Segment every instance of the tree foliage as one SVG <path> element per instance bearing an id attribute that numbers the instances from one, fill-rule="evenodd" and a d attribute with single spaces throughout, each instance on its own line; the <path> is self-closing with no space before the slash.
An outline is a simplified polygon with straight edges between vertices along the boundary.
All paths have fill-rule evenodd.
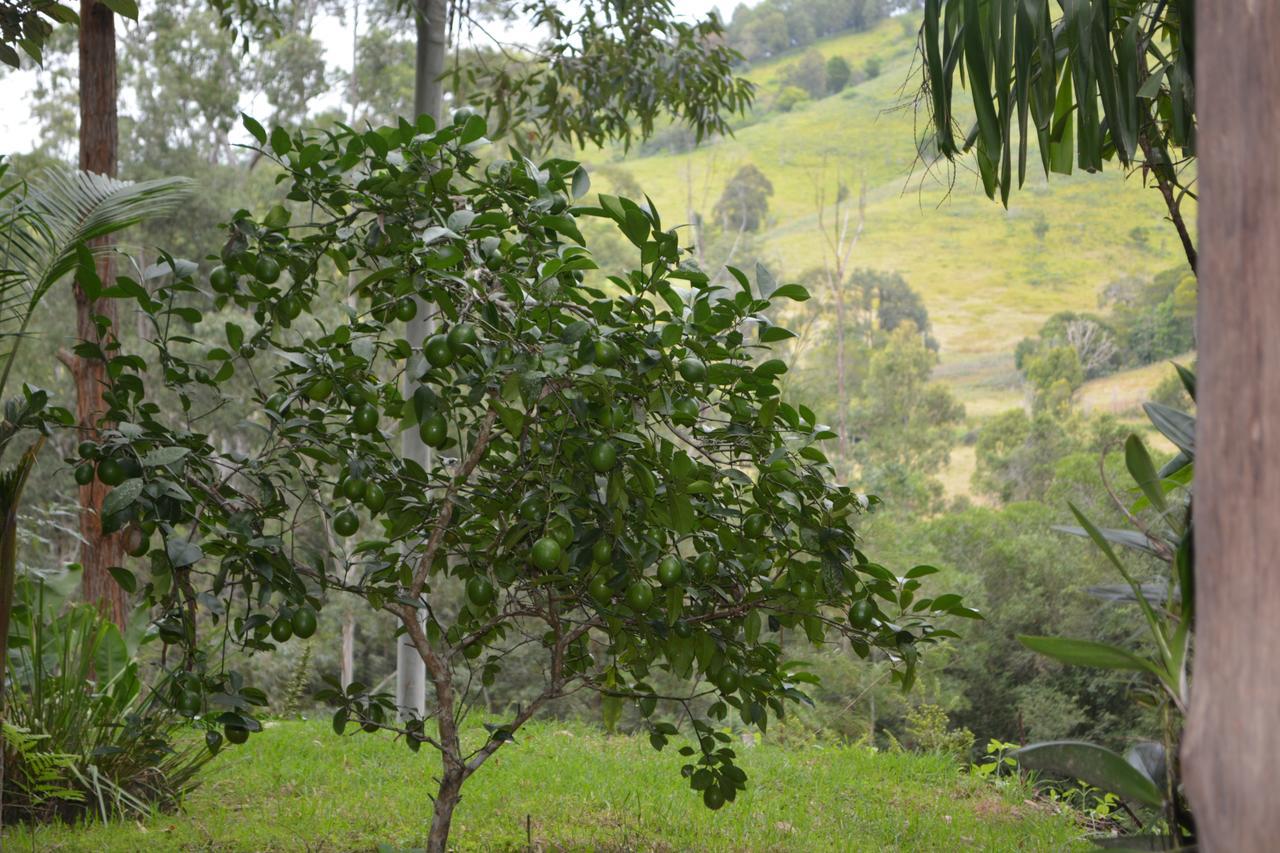
<path id="1" fill-rule="evenodd" d="M 710 690 L 716 699 L 694 726 L 685 774 L 710 807 L 732 799 L 745 781 L 717 725 L 731 713 L 762 727 L 796 698 L 808 676 L 784 660 L 774 636 L 782 628 L 800 629 L 814 642 L 843 635 L 861 656 L 875 647 L 898 663 L 896 679 L 909 685 L 920 649 L 947 635 L 930 621 L 942 614 L 974 615 L 954 598 L 923 597 L 918 572 L 897 577 L 858 552 L 854 526 L 866 499 L 834 483 L 818 443 L 829 436 L 810 411 L 781 402 L 776 382 L 786 365 L 756 353 L 754 327 L 766 342 L 779 336 L 759 318 L 770 302 L 751 296 L 745 276 L 731 292 L 679 267 L 677 240 L 653 211 L 609 195 L 591 207 L 569 207 L 586 189 L 585 172 L 573 161 L 499 160 L 483 166 L 473 151 L 487 130 L 481 118 L 460 111 L 455 122 L 436 131 L 428 118 L 368 132 L 272 133 L 245 119 L 262 150 L 285 170 L 289 199 L 307 212 L 295 226 L 288 208 L 236 216 L 211 286 L 220 304 L 233 302 L 254 314 L 255 326 L 225 325 L 225 344 L 207 350 L 171 320 L 201 321 L 186 299 L 196 285 L 177 265 L 171 282 L 150 292 L 121 277 L 119 293 L 137 300 L 154 327 L 152 357 L 96 352 L 111 365 L 114 430 L 87 453 L 101 478 L 115 480 L 103 526 L 131 530 L 148 570 L 127 582 L 160 611 L 160 637 L 183 648 L 182 689 L 212 707 L 210 745 L 257 730 L 252 707 L 267 701 L 204 642 L 209 619 L 227 644 L 266 652 L 304 626 L 329 595 L 344 591 L 397 618 L 426 663 L 436 700 L 429 718 L 396 723 L 390 698 L 359 684 L 328 690 L 336 727 L 392 728 L 414 749 L 429 743 L 445 758 L 437 808 L 545 703 L 583 687 L 603 693 L 607 717 L 634 700 L 648 718 L 663 698 L 684 703 Z M 463 746 L 456 723 L 481 687 L 503 676 L 506 644 L 515 641 L 541 649 L 542 691 L 477 746 Z M 246 370 L 253 376 L 256 445 L 226 455 L 199 429 L 198 412 L 228 404 L 219 385 Z M 576 224 L 581 215 L 612 220 L 638 251 L 641 267 L 609 278 L 608 290 L 583 285 L 582 274 L 594 266 Z M 392 451 L 396 433 L 415 428 L 438 452 L 426 468 Z M 417 310 L 429 311 L 441 332 L 425 341 L 405 341 L 390 326 Z M 316 312 L 346 286 L 350 271 L 363 306 L 333 324 Z M 462 583 L 468 604 L 451 617 L 432 605 L 432 591 L 445 582 Z M 304 530 L 327 525 L 347 545 L 330 561 Z M 687 690 L 664 698 L 650 680 L 661 669 L 687 683 Z M 656 717 L 647 723 L 658 748 L 677 730 Z M 151 363 L 160 364 L 167 388 L 163 395 L 143 378 Z M 405 370 L 423 382 L 409 400 L 399 391 Z M 805 298 L 802 287 L 776 289 L 772 299 Z"/>
<path id="2" fill-rule="evenodd" d="M 740 168 L 728 182 L 713 210 L 713 215 L 725 232 L 732 233 L 745 231 L 750 232 L 758 231 L 766 222 L 768 214 L 768 199 L 773 195 L 774 187 L 767 177 L 753 164 L 746 164 Z"/>

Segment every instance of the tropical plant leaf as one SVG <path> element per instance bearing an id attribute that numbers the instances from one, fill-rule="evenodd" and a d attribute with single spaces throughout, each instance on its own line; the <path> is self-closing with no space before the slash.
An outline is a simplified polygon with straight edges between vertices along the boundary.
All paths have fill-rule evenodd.
<path id="1" fill-rule="evenodd" d="M 1059 773 L 1084 782 L 1115 794 L 1123 799 L 1140 803 L 1153 807 L 1160 807 L 1163 801 L 1162 792 L 1145 772 L 1134 767 L 1119 754 L 1107 748 L 1086 742 L 1065 740 L 1033 744 L 1012 753 L 1025 768 Z"/>
<path id="2" fill-rule="evenodd" d="M 1091 641 L 1054 637 L 1019 635 L 1017 640 L 1033 651 L 1071 665 L 1108 669 L 1150 671 L 1152 667 L 1149 662 L 1125 650 L 1108 644 Z"/>

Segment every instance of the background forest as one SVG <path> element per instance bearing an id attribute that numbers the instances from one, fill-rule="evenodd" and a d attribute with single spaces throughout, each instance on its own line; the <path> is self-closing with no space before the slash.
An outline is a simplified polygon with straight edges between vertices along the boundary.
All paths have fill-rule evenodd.
<path id="1" fill-rule="evenodd" d="M 1190 409 L 1169 361 L 1194 362 L 1195 285 L 1156 195 L 1139 191 L 1116 171 L 1047 183 L 1037 172 L 1007 210 L 988 202 L 975 175 L 947 164 L 918 139 L 914 91 L 918 15 L 910 4 L 885 0 L 765 0 L 727 19 L 726 34 L 758 89 L 753 108 L 731 120 L 733 135 L 701 141 L 674 125 L 633 146 L 559 152 L 585 161 L 595 190 L 654 202 L 669 218 L 688 223 L 681 233 L 692 263 L 715 276 L 728 264 L 754 271 L 754 284 L 766 295 L 782 282 L 802 282 L 813 296 L 778 318 L 799 335 L 782 346 L 788 395 L 811 408 L 838 435 L 827 449 L 844 479 L 882 499 L 863 531 L 868 551 L 890 567 L 927 563 L 987 619 L 964 625 L 965 642 L 930 654 L 916 690 L 906 695 L 889 683 L 889 666 L 837 653 L 810 653 L 803 635 L 787 640 L 823 677 L 815 703 L 769 737 L 866 740 L 882 746 L 940 737 L 940 728 L 967 729 L 978 743 L 1078 737 L 1119 746 L 1153 725 L 1131 698 L 1132 674 L 1066 667 L 1036 655 L 1015 640 L 1017 634 L 1083 636 L 1131 646 L 1132 622 L 1086 593 L 1112 576 L 1090 543 L 1052 530 L 1071 520 L 1070 501 L 1102 527 L 1122 523 L 1105 483 L 1123 481 L 1122 438 L 1147 431 L 1139 404 L 1148 398 Z M 288 35 L 244 48 L 220 35 L 205 2 L 153 3 L 121 36 L 121 178 L 191 175 L 202 189 L 178 213 L 129 232 L 144 276 L 156 245 L 211 268 L 228 210 L 264 210 L 284 196 L 271 165 L 244 153 L 241 110 L 287 128 L 383 122 L 410 109 L 413 92 L 413 36 L 389 0 L 286 0 Z M 394 673 L 394 623 L 346 603 L 322 611 L 318 637 L 248 664 L 304 710 L 321 673 L 340 671 L 373 685 Z M 19 176 L 74 159 L 76 116 L 72 30 L 50 44 L 31 102 L 41 130 L 38 146 L 11 159 Z M 70 445 L 47 450 L 27 495 L 35 533 L 25 549 L 31 572 L 75 560 Z M 58 359 L 71 294 L 63 289 L 37 321 L 26 367 L 31 382 L 55 389 L 69 381 Z M 354 65 L 341 66 L 327 53 L 319 31 L 337 18 L 354 34 Z M 605 229 L 587 235 L 601 268 L 619 266 L 634 249 Z M 485 698 L 495 710 L 526 701 L 526 687 L 513 675 Z M 451 97 L 466 95 L 466 67 L 479 56 L 461 49 L 452 61 Z M 554 713 L 598 717 L 597 699 L 569 700 Z M 219 437 L 230 448 L 244 425 L 227 418 Z M 941 706 L 948 720 L 925 725 L 922 705 Z M 1151 432 L 1152 444 L 1170 456 L 1172 448 Z M 232 322 L 238 310 L 210 305 Z"/>

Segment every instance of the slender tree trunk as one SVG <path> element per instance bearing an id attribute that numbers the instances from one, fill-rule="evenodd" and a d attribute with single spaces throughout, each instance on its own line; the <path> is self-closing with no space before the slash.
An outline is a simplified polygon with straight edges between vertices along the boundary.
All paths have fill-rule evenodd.
<path id="1" fill-rule="evenodd" d="M 113 12 L 95 0 L 81 0 L 79 44 L 80 125 L 79 130 L 80 168 L 85 171 L 113 176 L 117 173 L 117 67 Z M 95 602 L 111 620 L 122 627 L 125 619 L 125 594 L 107 570 L 124 563 L 123 537 L 101 533 L 101 508 L 108 489 L 96 479 L 79 489 L 82 580 L 83 591 L 87 601 Z M 76 388 L 78 425 L 83 439 L 95 438 L 101 417 L 108 408 L 102 396 L 106 386 L 106 366 L 104 361 L 73 356 L 72 372 Z M 77 339 L 105 344 L 95 321 L 95 315 L 109 320 L 113 330 L 118 319 L 114 300 L 92 301 L 79 280 L 74 285 Z M 103 287 L 110 286 L 115 276 L 111 257 L 100 254 L 95 269 Z"/>
<path id="2" fill-rule="evenodd" d="M 427 844 L 427 853 L 445 853 L 448 848 L 448 841 L 453 813 L 460 800 L 461 787 L 464 780 L 461 768 L 453 768 L 443 772 L 435 800 L 430 831 Z"/>
<path id="3" fill-rule="evenodd" d="M 447 46 L 447 0 L 416 0 L 415 116 L 429 114 L 439 123 L 442 117 L 443 101 L 442 77 Z M 402 716 L 423 715 L 425 711 L 425 668 L 422 658 L 410 639 L 402 635 L 397 645 L 396 698 Z M 402 434 L 402 455 L 407 459 L 413 459 L 429 471 L 431 467 L 431 452 L 421 440 L 417 430 L 409 429 Z M 413 346 L 419 346 L 431 331 L 426 304 L 419 302 L 417 316 L 407 324 L 407 338 Z M 417 378 L 405 373 L 405 398 L 411 399 Z"/>
<path id="4" fill-rule="evenodd" d="M 1196 573 L 1196 654 L 1183 756 L 1187 787 L 1204 851 L 1273 851 L 1280 836 L 1280 810 L 1275 807 L 1280 768 L 1280 578 L 1275 562 L 1280 549 L 1280 368 L 1280 167 L 1274 144 L 1280 137 L 1280 68 L 1272 53 L 1280 32 L 1280 3 L 1253 1 L 1197 3 L 1200 204 L 1199 381 L 1195 499 Z"/>

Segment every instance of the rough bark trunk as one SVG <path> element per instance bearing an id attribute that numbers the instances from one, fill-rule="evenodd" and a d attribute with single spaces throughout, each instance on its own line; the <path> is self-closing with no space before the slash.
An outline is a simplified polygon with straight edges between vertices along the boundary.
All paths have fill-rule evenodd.
<path id="1" fill-rule="evenodd" d="M 460 800 L 460 792 L 463 781 L 463 772 L 459 769 L 443 772 L 434 803 L 431 826 L 427 844 L 427 853 L 445 853 L 448 848 L 448 840 L 453 812 Z"/>
<path id="2" fill-rule="evenodd" d="M 355 619 L 354 612 L 349 606 L 344 610 L 341 634 L 341 683 L 344 690 L 348 688 L 354 680 L 354 643 Z"/>
<path id="3" fill-rule="evenodd" d="M 117 172 L 117 67 L 113 12 L 95 0 L 81 0 L 79 44 L 80 125 L 79 130 L 80 168 L 85 171 L 114 176 Z M 117 626 L 125 624 L 125 591 L 114 581 L 107 568 L 123 565 L 125 555 L 121 535 L 103 535 L 100 511 L 108 488 L 96 480 L 79 489 L 82 580 L 84 598 L 95 603 Z M 74 356 L 72 371 L 76 389 L 78 425 L 83 439 L 96 438 L 100 420 L 107 407 L 102 395 L 107 383 L 105 362 Z M 93 301 L 78 280 L 74 286 L 77 339 L 102 343 L 94 315 L 109 319 L 113 329 L 117 320 L 114 300 Z M 100 255 L 95 269 L 103 287 L 110 286 L 115 272 L 110 256 Z"/>
<path id="4" fill-rule="evenodd" d="M 1274 807 L 1275 791 L 1280 785 L 1280 728 L 1277 712 L 1280 707 L 1280 573 L 1274 564 L 1280 549 L 1280 527 L 1275 520 L 1280 501 L 1280 335 L 1280 166 L 1274 147 L 1280 136 L 1280 67 L 1271 53 L 1280 34 L 1280 3 L 1250 0 L 1241 3 L 1199 2 L 1197 12 L 1200 210 L 1199 382 L 1196 485 L 1196 652 L 1189 716 L 1183 750 L 1185 776 L 1203 851 L 1257 851 L 1274 849 L 1280 834 L 1280 810 Z"/>

